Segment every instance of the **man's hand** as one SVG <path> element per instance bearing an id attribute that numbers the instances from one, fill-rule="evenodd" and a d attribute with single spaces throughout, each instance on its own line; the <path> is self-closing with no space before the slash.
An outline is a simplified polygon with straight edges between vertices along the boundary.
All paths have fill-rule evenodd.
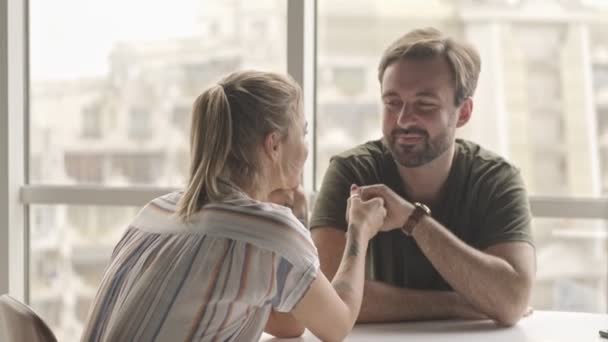
<path id="1" fill-rule="evenodd" d="M 271 192 L 268 198 L 270 202 L 278 204 L 290 208 L 295 216 L 306 226 L 308 226 L 308 205 L 306 195 L 302 185 L 298 185 L 296 188 L 290 189 L 279 189 Z"/>
<path id="2" fill-rule="evenodd" d="M 383 199 L 387 214 L 383 225 L 380 230 L 383 231 L 388 231 L 397 228 L 401 228 L 409 217 L 414 208 L 412 204 L 402 198 L 384 184 L 377 184 L 373 185 L 363 186 L 359 187 L 361 197 L 364 201 L 373 198 L 379 197 Z"/>

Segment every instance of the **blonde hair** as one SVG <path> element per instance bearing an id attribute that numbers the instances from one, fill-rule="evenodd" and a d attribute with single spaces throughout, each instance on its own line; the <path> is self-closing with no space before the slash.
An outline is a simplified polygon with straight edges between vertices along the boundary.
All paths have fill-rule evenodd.
<path id="1" fill-rule="evenodd" d="M 378 69 L 378 77 L 381 84 L 383 76 L 388 66 L 401 59 L 430 59 L 440 56 L 444 56 L 452 71 L 455 89 L 455 104 L 459 105 L 467 98 L 474 95 L 481 66 L 481 61 L 478 52 L 469 44 L 458 42 L 449 37 L 445 36 L 438 30 L 434 28 L 425 28 L 411 31 L 401 37 L 392 43 L 385 51 L 382 56 Z"/>
<path id="2" fill-rule="evenodd" d="M 191 152 L 189 178 L 187 186 L 178 204 L 177 214 L 182 220 L 186 221 L 207 203 L 221 200 L 227 196 L 226 189 L 220 185 L 222 179 L 229 181 L 242 188 L 255 184 L 259 169 L 257 157 L 257 149 L 269 133 L 278 132 L 285 138 L 301 104 L 301 87 L 290 77 L 268 72 L 242 71 L 230 74 L 215 85 L 203 92 L 193 104 L 190 144 Z"/>

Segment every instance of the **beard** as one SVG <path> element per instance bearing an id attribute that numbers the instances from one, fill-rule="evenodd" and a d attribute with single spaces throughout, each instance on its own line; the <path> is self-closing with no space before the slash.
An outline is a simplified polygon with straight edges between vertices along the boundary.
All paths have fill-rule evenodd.
<path id="1" fill-rule="evenodd" d="M 426 164 L 434 160 L 449 149 L 454 139 L 455 131 L 447 128 L 437 136 L 431 139 L 427 131 L 421 128 L 416 127 L 412 127 L 407 129 L 398 128 L 391 131 L 390 135 L 386 136 L 384 140 L 394 159 L 403 167 L 418 167 Z M 401 134 L 409 134 L 422 135 L 422 139 L 419 143 L 408 145 L 397 143 L 397 136 Z"/>

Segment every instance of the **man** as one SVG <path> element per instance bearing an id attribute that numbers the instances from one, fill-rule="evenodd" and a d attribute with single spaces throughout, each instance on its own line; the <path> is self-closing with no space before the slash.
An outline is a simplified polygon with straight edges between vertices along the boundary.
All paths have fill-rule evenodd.
<path id="1" fill-rule="evenodd" d="M 480 69 L 480 57 L 473 48 L 444 36 L 436 29 L 421 29 L 409 32 L 390 45 L 382 57 L 379 67 L 379 77 L 383 105 L 382 124 L 383 139 L 366 143 L 332 158 L 316 201 L 311 221 L 312 236 L 317 246 L 323 271 L 330 280 L 334 276 L 344 249 L 346 200 L 352 183 L 362 187 L 362 197 L 383 196 L 388 212 L 385 225 L 403 229 L 379 234 L 370 242 L 367 263 L 367 278 L 359 322 L 377 322 L 453 318 L 490 318 L 502 325 L 514 325 L 527 310 L 535 271 L 535 253 L 531 236 L 531 216 L 526 193 L 519 170 L 503 159 L 472 142 L 455 138 L 455 130 L 469 122 L 473 108 L 473 96 Z"/>

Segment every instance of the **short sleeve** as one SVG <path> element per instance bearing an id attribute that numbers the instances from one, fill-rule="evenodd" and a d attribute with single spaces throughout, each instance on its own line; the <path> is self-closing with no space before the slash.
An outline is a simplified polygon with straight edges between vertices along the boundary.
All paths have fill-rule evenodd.
<path id="1" fill-rule="evenodd" d="M 346 217 L 345 219 L 348 198 L 351 184 L 358 183 L 355 175 L 340 158 L 333 158 L 325 174 L 321 188 L 316 197 L 310 225 L 311 229 L 321 226 L 331 226 L 346 231 L 347 227 Z"/>
<path id="2" fill-rule="evenodd" d="M 272 306 L 276 311 L 283 312 L 290 312 L 304 296 L 317 276 L 320 268 L 318 253 L 313 241 L 309 230 L 292 214 L 291 210 L 283 208 L 281 217 L 284 224 L 284 230 L 270 238 L 275 252 L 275 261 L 274 265 L 276 286 L 276 290 L 272 299 Z"/>
<path id="3" fill-rule="evenodd" d="M 521 174 L 515 167 L 509 166 L 504 168 L 493 177 L 495 179 L 486 181 L 487 186 L 484 194 L 480 197 L 486 200 L 487 205 L 482 221 L 480 230 L 477 241 L 477 247 L 483 249 L 495 244 L 503 242 L 521 241 L 533 244 L 531 228 L 531 223 L 532 219 L 528 197 Z"/>
<path id="4" fill-rule="evenodd" d="M 277 271 L 277 288 L 278 286 L 277 296 L 273 302 L 273 306 L 276 311 L 283 312 L 291 312 L 304 296 L 317 276 L 319 271 L 319 264 L 317 258 L 317 262 L 312 262 L 303 267 L 292 264 L 285 259 L 280 259 Z"/>

